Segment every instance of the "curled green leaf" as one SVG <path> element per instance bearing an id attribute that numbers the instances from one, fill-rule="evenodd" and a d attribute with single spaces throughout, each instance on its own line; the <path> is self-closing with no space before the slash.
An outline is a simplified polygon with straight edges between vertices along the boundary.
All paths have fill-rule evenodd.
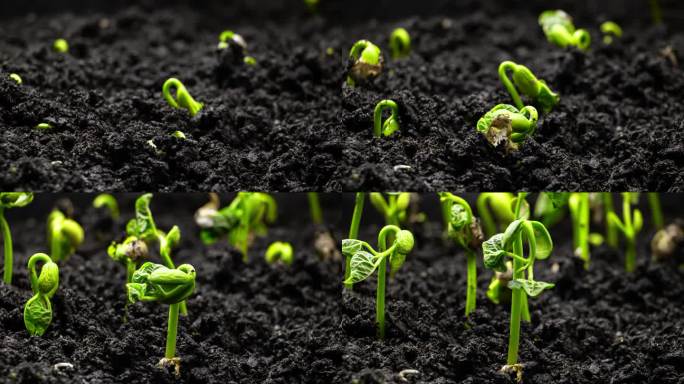
<path id="1" fill-rule="evenodd" d="M 504 258 L 506 254 L 504 242 L 504 234 L 497 234 L 482 243 L 484 265 L 487 269 L 491 269 L 495 271 L 502 272 L 506 272 L 506 266 Z"/>
<path id="2" fill-rule="evenodd" d="M 32 202 L 34 197 L 33 193 L 21 192 L 0 192 L 0 208 L 11 208 L 24 207 Z"/>
<path id="3" fill-rule="evenodd" d="M 175 269 L 171 269 L 159 264 L 155 264 L 150 262 L 146 262 L 133 274 L 132 281 L 127 286 L 129 300 L 133 303 L 137 301 L 157 301 L 166 304 L 176 304 L 184 301 L 193 293 L 195 286 L 195 270 L 191 265 L 187 264 L 182 265 Z"/>
<path id="4" fill-rule="evenodd" d="M 530 106 L 525 107 L 520 110 L 511 105 L 503 104 L 499 104 L 486 113 L 477 123 L 477 128 L 478 132 L 482 133 L 490 144 L 495 147 L 503 145 L 507 152 L 516 151 L 519 149 L 519 144 L 525 141 L 527 137 L 531 136 L 536 129 L 538 114 L 535 108 Z"/>
<path id="5" fill-rule="evenodd" d="M 267 249 L 265 253 L 265 259 L 270 265 L 279 261 L 287 265 L 291 265 L 293 261 L 293 256 L 294 254 L 292 246 L 290 243 L 276 241 L 270 245 Z"/>

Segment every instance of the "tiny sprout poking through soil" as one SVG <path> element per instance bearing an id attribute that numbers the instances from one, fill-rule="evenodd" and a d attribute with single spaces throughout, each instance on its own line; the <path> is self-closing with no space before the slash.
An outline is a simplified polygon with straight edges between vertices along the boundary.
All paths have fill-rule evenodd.
<path id="1" fill-rule="evenodd" d="M 127 282 L 131 282 L 132 276 L 141 261 L 149 257 L 147 244 L 142 240 L 134 236 L 128 236 L 121 245 L 114 242 L 108 247 L 108 254 L 112 259 L 125 265 L 127 273 Z"/>
<path id="2" fill-rule="evenodd" d="M 544 113 L 548 113 L 559 101 L 559 96 L 551 90 L 543 80 L 537 79 L 533 73 L 526 67 L 510 61 L 505 61 L 500 64 L 498 72 L 500 79 L 512 97 L 514 105 L 519 109 L 523 109 L 524 105 L 518 91 L 530 98 L 533 103 L 541 108 Z M 512 71 L 512 83 L 508 76 L 508 71 Z"/>
<path id="3" fill-rule="evenodd" d="M 603 39 L 603 43 L 607 45 L 612 44 L 615 38 L 621 38 L 623 34 L 622 28 L 616 23 L 612 21 L 607 21 L 602 23 L 600 27 L 601 32 L 604 34 Z"/>
<path id="4" fill-rule="evenodd" d="M 31 288 L 34 294 L 32 298 L 27 301 L 24 308 L 24 324 L 30 335 L 35 336 L 42 336 L 52 321 L 52 312 L 51 299 L 57 290 L 59 283 L 59 269 L 49 256 L 43 253 L 37 253 L 30 257 L 28 264 L 28 269 Z M 41 261 L 43 264 L 39 277 L 36 271 L 36 264 Z"/>
<path id="5" fill-rule="evenodd" d="M 273 264 L 277 262 L 281 262 L 289 267 L 292 264 L 294 255 L 293 248 L 290 243 L 277 241 L 271 244 L 267 249 L 265 253 L 265 259 L 269 264 Z"/>
<path id="6" fill-rule="evenodd" d="M 0 192 L 0 237 L 1 235 L 4 243 L 4 265 L 3 282 L 8 285 L 12 284 L 13 270 L 13 243 L 10 228 L 4 214 L 6 209 L 16 208 L 25 206 L 32 202 L 33 198 L 33 193 L 17 192 Z"/>
<path id="7" fill-rule="evenodd" d="M 67 41 L 63 38 L 59 38 L 54 41 L 53 45 L 53 49 L 55 52 L 62 53 L 68 53 L 69 49 L 69 45 Z"/>
<path id="8" fill-rule="evenodd" d="M 368 243 L 354 239 L 346 239 L 342 241 L 342 252 L 345 257 L 351 257 L 349 277 L 343 283 L 347 285 L 357 283 L 366 279 L 378 269 L 378 276 L 376 292 L 376 318 L 377 334 L 380 339 L 385 338 L 385 299 L 387 264 L 389 258 L 390 273 L 394 273 L 399 270 L 404 263 L 407 255 L 413 249 L 414 241 L 412 233 L 407 230 L 402 230 L 396 225 L 386 225 L 380 232 L 378 236 L 378 251 L 374 250 Z M 389 236 L 394 236 L 394 240 L 388 249 L 387 245 Z"/>
<path id="9" fill-rule="evenodd" d="M 483 116 L 477 123 L 477 131 L 483 134 L 487 140 L 492 146 L 497 147 L 503 144 L 507 154 L 508 153 L 519 150 L 519 145 L 535 132 L 537 124 L 538 116 L 537 110 L 531 106 L 527 106 L 519 110 L 514 106 L 506 104 L 499 104 Z"/>
<path id="10" fill-rule="evenodd" d="M 392 58 L 397 59 L 403 58 L 409 56 L 411 52 L 411 38 L 407 30 L 403 28 L 397 28 L 391 34 L 389 43 L 391 52 Z"/>
<path id="11" fill-rule="evenodd" d="M 186 138 L 186 135 L 181 131 L 174 131 L 172 135 L 177 138 L 183 140 L 187 139 Z"/>
<path id="12" fill-rule="evenodd" d="M 106 208 L 111 218 L 115 221 L 119 219 L 120 215 L 119 207 L 116 198 L 110 194 L 103 193 L 98 195 L 93 201 L 93 208 Z"/>
<path id="13" fill-rule="evenodd" d="M 549 257 L 553 248 L 552 240 L 545 226 L 540 222 L 523 219 L 517 219 L 510 224 L 503 233 L 496 234 L 482 244 L 485 267 L 500 272 L 507 272 L 506 258 L 510 258 L 512 262 L 512 278 L 507 287 L 512 289 L 510 328 L 507 363 L 503 370 L 512 369 L 519 372 L 522 368 L 518 363 L 518 353 L 520 330 L 520 322 L 524 315 L 525 308 L 527 304 L 526 296 L 536 297 L 547 289 L 553 288 L 554 284 L 534 280 L 534 264 L 536 260 L 542 260 Z M 519 194 L 516 203 L 516 212 L 520 212 L 524 194 Z M 523 241 L 527 242 L 528 256 L 524 255 Z"/>
<path id="14" fill-rule="evenodd" d="M 50 255 L 55 263 L 66 260 L 74 253 L 76 249 L 84 241 L 84 231 L 80 224 L 74 220 L 67 217 L 63 212 L 58 209 L 53 209 L 49 216 L 47 221 L 48 237 L 48 241 L 50 248 Z"/>
<path id="15" fill-rule="evenodd" d="M 195 101 L 180 80 L 174 78 L 170 78 L 163 84 L 163 96 L 169 105 L 174 108 L 179 109 L 183 108 L 188 110 L 191 116 L 195 116 L 203 107 L 203 104 Z M 176 98 L 175 100 L 171 94 L 171 88 L 176 87 Z"/>
<path id="16" fill-rule="evenodd" d="M 170 305 L 169 310 L 165 357 L 158 362 L 160 367 L 174 366 L 176 375 L 180 376 L 180 358 L 176 356 L 176 346 L 179 311 L 181 304 L 194 292 L 196 276 L 194 267 L 186 263 L 176 268 L 168 268 L 162 265 L 146 262 L 133 274 L 131 282 L 126 285 L 129 303 L 134 303 L 140 301 L 144 302 L 157 301 L 161 303 Z"/>
<path id="17" fill-rule="evenodd" d="M 346 83 L 351 86 L 362 84 L 367 81 L 380 75 L 382 71 L 384 60 L 380 48 L 375 45 L 371 42 L 367 40 L 360 40 L 353 45 L 350 51 L 349 57 L 351 62 L 351 66 Z"/>
<path id="18" fill-rule="evenodd" d="M 223 50 L 230 49 L 236 54 L 235 58 L 241 58 L 244 63 L 248 65 L 256 65 L 256 59 L 253 57 L 247 55 L 247 44 L 242 36 L 230 30 L 224 30 L 219 36 L 219 42 L 217 47 L 219 50 Z"/>
<path id="19" fill-rule="evenodd" d="M 465 315 L 468 316 L 476 309 L 477 277 L 477 250 L 480 246 L 483 240 L 482 230 L 478 220 L 473 215 L 470 206 L 465 200 L 450 193 L 440 193 L 440 199 L 443 210 L 449 212 L 448 221 L 448 235 L 466 252 L 467 276 L 467 289 L 465 311 Z"/>
<path id="20" fill-rule="evenodd" d="M 53 127 L 51 124 L 47 123 L 40 123 L 36 125 L 35 128 L 43 130 L 52 129 Z"/>
<path id="21" fill-rule="evenodd" d="M 639 209 L 632 210 L 632 205 L 638 203 L 638 193 L 626 192 L 622 194 L 623 205 L 622 210 L 622 220 L 612 211 L 608 215 L 609 224 L 617 228 L 624 235 L 626 244 L 625 259 L 625 267 L 627 272 L 634 272 L 636 265 L 636 236 L 641 229 L 643 224 L 643 218 Z"/>
<path id="22" fill-rule="evenodd" d="M 387 225 L 394 225 L 398 226 L 400 223 L 404 222 L 407 217 L 407 210 L 410 204 L 411 194 L 407 192 L 400 193 L 396 192 L 391 192 L 387 193 L 387 199 L 382 195 L 384 194 L 375 192 L 370 194 L 370 200 L 372 204 L 383 216 Z"/>
<path id="23" fill-rule="evenodd" d="M 17 84 L 21 85 L 23 82 L 22 78 L 17 74 L 15 73 L 11 73 L 9 76 L 9 78 L 16 82 Z"/>
<path id="24" fill-rule="evenodd" d="M 376 106 L 374 112 L 374 133 L 375 137 L 388 136 L 399 130 L 398 115 L 398 106 L 393 100 L 381 100 Z M 383 113 L 386 109 L 390 109 L 390 115 L 384 122 L 382 121 Z"/>
<path id="25" fill-rule="evenodd" d="M 549 42 L 559 47 L 564 48 L 568 46 L 574 46 L 584 51 L 588 49 L 591 43 L 591 36 L 588 31 L 581 29 L 576 29 L 570 16 L 565 12 L 561 10 L 549 10 L 542 13 L 539 18 L 539 23 L 543 30 Z"/>

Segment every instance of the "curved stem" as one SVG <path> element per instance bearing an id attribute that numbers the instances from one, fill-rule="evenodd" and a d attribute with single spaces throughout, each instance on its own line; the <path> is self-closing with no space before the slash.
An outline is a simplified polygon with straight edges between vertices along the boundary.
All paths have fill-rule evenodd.
<path id="1" fill-rule="evenodd" d="M 469 248 L 465 249 L 467 264 L 467 291 L 465 311 L 466 317 L 475 310 L 476 306 L 477 280 L 477 256 L 475 252 Z"/>
<path id="2" fill-rule="evenodd" d="M 603 199 L 604 211 L 605 228 L 606 232 L 606 243 L 611 247 L 616 248 L 618 244 L 618 238 L 617 229 L 609 219 L 611 213 L 614 214 L 614 206 L 612 193 L 608 192 L 604 192 L 602 195 Z"/>
<path id="3" fill-rule="evenodd" d="M 36 264 L 39 262 L 48 263 L 53 261 L 47 254 L 43 253 L 36 253 L 30 257 L 28 263 L 28 267 L 30 284 L 33 292 L 35 293 L 39 292 L 38 287 L 38 275 L 36 271 Z"/>
<path id="4" fill-rule="evenodd" d="M 170 92 L 171 87 L 175 87 L 177 90 L 184 86 L 182 84 L 178 79 L 174 78 L 169 78 L 163 85 L 162 93 L 164 97 L 168 104 L 174 108 L 179 109 L 179 105 L 176 100 L 172 96 Z"/>
<path id="5" fill-rule="evenodd" d="M 358 235 L 359 228 L 364 206 L 365 200 L 365 193 L 361 192 L 357 192 L 356 194 L 354 211 L 353 212 L 352 220 L 349 232 L 349 239 L 357 239 Z M 345 264 L 345 282 L 349 277 L 351 271 L 350 262 L 352 257 L 346 257 Z M 353 289 L 353 284 L 351 283 L 344 286 L 348 289 Z"/>
<path id="6" fill-rule="evenodd" d="M 663 216 L 659 194 L 654 192 L 647 193 L 647 195 L 652 215 L 652 220 L 654 227 L 658 230 L 664 229 L 664 221 Z"/>
<path id="7" fill-rule="evenodd" d="M 0 207 L 0 230 L 4 243 L 4 274 L 3 280 L 6 285 L 11 285 L 12 281 L 13 269 L 13 247 L 11 234 L 8 222 L 4 216 L 4 209 Z"/>
<path id="8" fill-rule="evenodd" d="M 323 223 L 322 212 L 318 195 L 316 192 L 308 192 L 307 194 L 309 202 L 312 220 L 315 225 L 319 225 Z"/>
<path id="9" fill-rule="evenodd" d="M 378 279 L 376 293 L 376 315 L 377 335 L 379 339 L 384 339 L 385 335 L 385 301 L 386 289 L 387 257 L 392 257 L 385 255 L 381 260 L 378 269 Z M 378 251 L 381 253 L 385 252 L 387 248 L 386 240 L 390 232 L 397 232 L 401 230 L 396 226 L 388 225 L 381 230 L 378 237 Z"/>
<path id="10" fill-rule="evenodd" d="M 392 118 L 396 119 L 397 113 L 398 108 L 395 102 L 390 100 L 383 100 L 377 104 L 374 111 L 374 133 L 375 137 L 381 137 L 382 133 L 382 115 L 385 109 L 390 109 Z"/>
<path id="11" fill-rule="evenodd" d="M 166 345 L 165 354 L 165 358 L 170 359 L 174 358 L 176 353 L 177 332 L 178 324 L 179 312 L 180 304 L 171 304 L 169 307 L 169 311 L 167 333 Z"/>
<path id="12" fill-rule="evenodd" d="M 518 109 L 522 109 L 524 106 L 517 90 L 508 77 L 507 70 L 511 70 L 515 71 L 516 64 L 510 61 L 505 61 L 500 64 L 498 71 L 500 79 L 511 96 L 514 104 Z"/>

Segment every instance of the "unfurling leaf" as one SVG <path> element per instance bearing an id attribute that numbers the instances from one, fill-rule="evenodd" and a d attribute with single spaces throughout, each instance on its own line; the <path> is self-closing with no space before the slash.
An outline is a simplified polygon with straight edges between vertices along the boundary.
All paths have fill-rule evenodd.
<path id="1" fill-rule="evenodd" d="M 354 284 L 364 280 L 370 276 L 374 272 L 376 268 L 373 255 L 365 251 L 359 251 L 352 256 L 350 263 L 350 274 L 348 278 L 344 283 L 347 284 Z"/>
<path id="2" fill-rule="evenodd" d="M 148 240 L 154 239 L 156 232 L 156 228 L 149 206 L 153 194 L 147 193 L 138 198 L 135 203 L 135 209 L 136 217 L 128 222 L 126 230 L 129 236 L 134 236 Z"/>
<path id="3" fill-rule="evenodd" d="M 544 290 L 554 288 L 555 284 L 538 281 L 523 279 L 517 279 L 509 281 L 508 285 L 509 289 L 522 289 L 526 292 L 528 296 L 535 297 L 541 294 Z"/>
<path id="4" fill-rule="evenodd" d="M 548 258 L 551 253 L 553 249 L 553 244 L 552 239 L 548 231 L 544 225 L 540 222 L 536 221 L 527 221 L 532 227 L 534 233 L 536 244 L 536 253 L 535 258 L 542 260 Z"/>
<path id="5" fill-rule="evenodd" d="M 411 232 L 407 230 L 401 230 L 397 233 L 396 240 L 397 248 L 397 252 L 404 254 L 410 253 L 413 248 L 414 244 L 414 238 Z"/>
<path id="6" fill-rule="evenodd" d="M 346 257 L 351 257 L 362 249 L 364 243 L 360 240 L 354 239 L 343 239 L 342 242 L 342 254 Z"/>
<path id="7" fill-rule="evenodd" d="M 457 231 L 460 231 L 468 222 L 469 216 L 468 218 L 468 213 L 462 205 L 458 204 L 453 204 L 451 207 L 450 223 L 452 228 Z"/>
<path id="8" fill-rule="evenodd" d="M 26 304 L 24 310 L 24 324 L 30 335 L 35 336 L 42 336 L 52 321 L 52 310 L 50 300 L 45 296 L 41 294 L 35 294 Z"/>
<path id="9" fill-rule="evenodd" d="M 0 208 L 10 208 L 23 207 L 27 205 L 32 202 L 33 198 L 33 193 L 21 192 L 0 192 Z"/>
<path id="10" fill-rule="evenodd" d="M 504 257 L 506 253 L 503 240 L 505 234 L 497 234 L 482 243 L 484 262 L 486 268 L 501 272 L 506 272 L 506 266 L 504 261 Z"/>

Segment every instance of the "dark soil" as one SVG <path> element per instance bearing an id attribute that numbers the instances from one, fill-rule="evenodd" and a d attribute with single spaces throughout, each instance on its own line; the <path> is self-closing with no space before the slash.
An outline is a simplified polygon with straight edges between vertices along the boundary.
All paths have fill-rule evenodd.
<path id="1" fill-rule="evenodd" d="M 0 186 L 4 189 L 55 190 L 145 190 L 166 191 L 258 189 L 272 191 L 309 190 L 469 190 L 681 190 L 684 183 L 684 107 L 681 101 L 684 85 L 681 69 L 660 54 L 669 45 L 683 59 L 684 35 L 680 29 L 648 26 L 646 0 L 638 6 L 616 2 L 597 8 L 581 1 L 535 2 L 423 2 L 406 5 L 378 1 L 324 2 L 319 16 L 308 15 L 298 2 L 237 2 L 233 7 L 221 2 L 193 2 L 192 6 L 162 6 L 167 2 L 145 1 L 140 6 L 107 13 L 46 14 L 10 18 L 0 26 L 0 170 Z M 538 132 L 515 154 L 507 156 L 491 147 L 475 130 L 476 121 L 495 104 L 510 102 L 496 75 L 499 62 L 510 59 L 528 66 L 561 95 L 561 105 L 541 120 Z M 547 43 L 535 19 L 543 6 L 559 6 L 576 16 L 576 24 L 593 32 L 594 44 L 590 53 L 557 49 Z M 362 37 L 378 43 L 387 55 L 385 73 L 370 85 L 353 89 L 343 85 L 349 47 Z M 258 66 L 227 65 L 216 51 L 217 35 L 228 27 L 243 35 Z M 206 104 L 203 112 L 191 119 L 185 111 L 173 110 L 161 99 L 161 84 L 171 76 L 179 77 L 197 100 Z M 399 103 L 401 132 L 392 138 L 372 138 L 372 113 L 376 102 L 389 97 Z M 414 39 L 414 52 L 408 60 L 389 61 L 386 38 L 397 25 L 408 28 Z M 609 48 L 602 45 L 597 25 L 606 19 L 616 19 L 625 29 L 625 37 Z M 70 55 L 59 55 L 49 49 L 56 37 L 66 37 L 71 44 Z M 6 78 L 13 71 L 25 79 L 22 87 Z M 664 1 L 668 18 L 682 5 Z M 54 130 L 42 131 L 32 128 L 41 121 L 53 124 Z M 176 129 L 186 133 L 187 142 L 170 136 Z M 669 25 L 681 25 L 680 19 L 672 18 Z"/>
<path id="2" fill-rule="evenodd" d="M 484 295 L 490 274 L 480 268 L 478 308 L 466 324 L 463 314 L 465 299 L 465 264 L 462 252 L 444 244 L 436 221 L 414 227 L 417 246 L 394 281 L 388 284 L 388 338 L 382 343 L 374 338 L 374 280 L 358 284 L 353 293 L 342 293 L 340 265 L 318 261 L 311 247 L 312 229 L 305 214 L 284 216 L 265 239 L 259 239 L 253 248 L 249 265 L 241 264 L 239 254 L 223 244 L 206 248 L 198 242 L 191 216 L 195 206 L 202 203 L 204 196 L 160 196 L 152 205 L 161 229 L 180 224 L 183 238 L 174 260 L 194 264 L 198 272 L 198 292 L 188 301 L 189 316 L 180 321 L 178 352 L 183 360 L 180 380 L 154 366 L 163 354 L 167 306 L 151 303 L 131 305 L 127 324 L 122 322 L 124 311 L 124 268 L 110 261 L 104 251 L 107 241 L 96 242 L 93 227 L 103 228 L 99 214 L 82 208 L 79 212 L 86 228 L 88 252 L 80 252 L 61 267 L 60 289 L 54 299 L 55 320 L 44 337 L 29 337 L 22 324 L 22 305 L 30 296 L 25 266 L 28 255 L 43 248 L 43 214 L 29 220 L 16 209 L 11 218 L 18 257 L 14 286 L 0 286 L 0 381 L 10 383 L 63 382 L 341 383 L 402 383 L 398 373 L 409 368 L 421 373 L 407 376 L 409 383 L 514 383 L 513 379 L 497 372 L 505 360 L 509 307 L 492 305 Z M 594 251 L 592 268 L 586 272 L 574 257 L 566 223 L 552 229 L 556 250 L 549 260 L 537 263 L 536 278 L 557 283 L 556 288 L 531 301 L 532 324 L 523 327 L 521 349 L 525 383 L 680 383 L 684 373 L 684 275 L 674 264 L 652 264 L 648 262 L 649 227 L 643 231 L 639 244 L 639 267 L 633 275 L 623 273 L 622 253 L 603 248 Z M 295 264 L 289 269 L 269 266 L 260 258 L 267 244 L 274 240 L 291 240 L 296 250 Z M 362 238 L 372 240 L 379 226 L 376 216 L 369 209 L 362 222 Z M 306 212 L 304 197 L 279 197 L 280 205 Z M 668 220 L 681 210 L 681 201 L 676 195 L 664 202 Z M 325 205 L 326 216 L 340 218 L 340 203 Z M 343 222 L 331 226 L 338 239 L 346 232 L 346 213 Z M 436 207 L 425 198 L 426 213 L 436 220 Z M 73 369 L 53 370 L 54 363 L 73 363 Z M 345 196 L 344 212 L 349 211 L 352 196 Z M 123 207 L 133 205 L 129 196 Z M 551 272 L 553 264 L 559 265 L 556 273 Z"/>

